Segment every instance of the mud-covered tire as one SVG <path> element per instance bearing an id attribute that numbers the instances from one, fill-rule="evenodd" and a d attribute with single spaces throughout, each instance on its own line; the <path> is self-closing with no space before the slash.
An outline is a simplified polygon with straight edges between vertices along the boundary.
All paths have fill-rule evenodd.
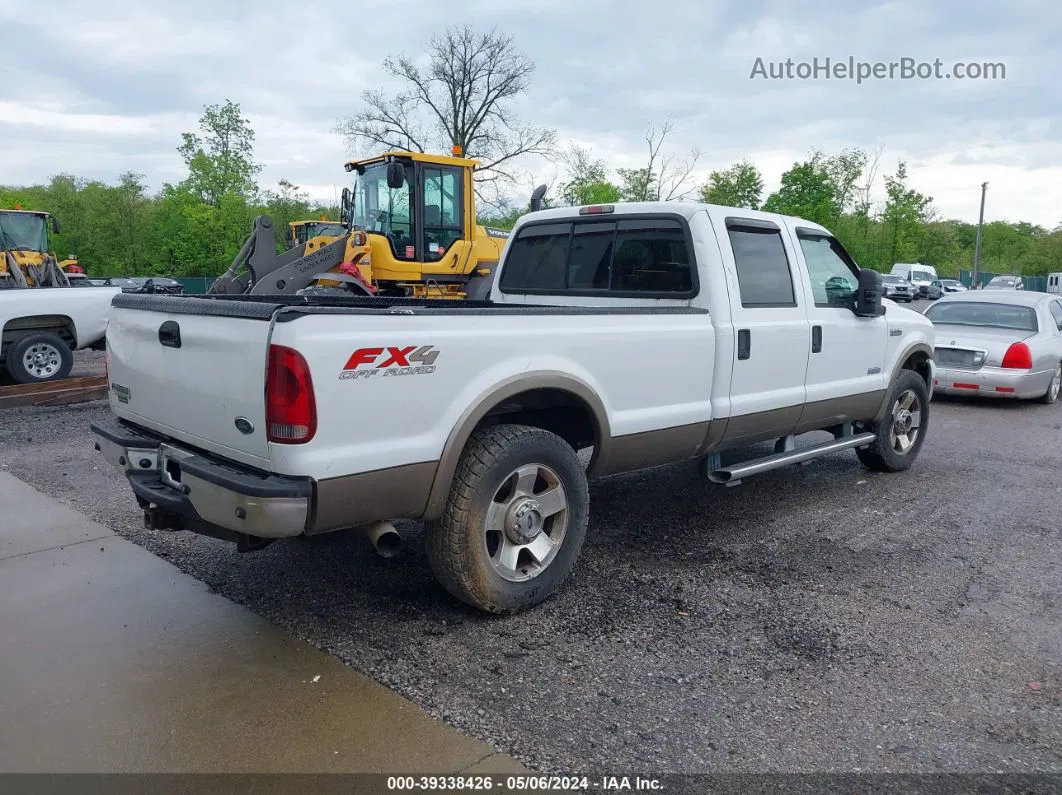
<path id="1" fill-rule="evenodd" d="M 567 579 L 581 550 L 587 527 L 589 498 L 586 474 L 573 448 L 557 435 L 536 427 L 505 424 L 479 429 L 471 436 L 460 458 L 442 518 L 425 525 L 426 552 L 436 580 L 453 596 L 485 612 L 503 615 L 519 612 L 544 601 Z M 544 566 L 534 556 L 545 543 L 537 537 L 544 535 L 549 545 Z M 535 544 L 519 545 L 508 533 L 524 540 L 535 532 Z M 523 574 L 519 563 L 506 570 L 505 560 L 525 560 Z M 564 507 L 543 518 L 546 513 L 562 502 Z M 518 558 L 508 558 L 516 548 Z"/>
<path id="2" fill-rule="evenodd" d="M 869 446 L 856 449 L 857 456 L 864 466 L 875 472 L 897 472 L 906 470 L 913 464 L 921 449 L 929 423 L 930 397 L 927 384 L 917 372 L 902 369 L 889 391 L 884 416 L 881 421 L 869 424 L 866 430 L 876 433 L 876 438 Z M 910 411 L 911 407 L 904 409 L 901 403 L 906 403 L 910 396 L 914 398 L 917 414 L 917 433 L 906 450 L 898 450 L 897 437 L 901 435 L 910 440 L 909 432 L 905 434 L 894 433 L 897 429 L 896 423 L 902 419 L 906 423 L 906 419 L 900 411 Z"/>
<path id="3" fill-rule="evenodd" d="M 24 335 L 10 346 L 5 355 L 7 369 L 12 379 L 19 384 L 30 384 L 50 382 L 68 377 L 73 367 L 73 354 L 66 342 L 56 334 L 48 332 L 36 332 Z"/>

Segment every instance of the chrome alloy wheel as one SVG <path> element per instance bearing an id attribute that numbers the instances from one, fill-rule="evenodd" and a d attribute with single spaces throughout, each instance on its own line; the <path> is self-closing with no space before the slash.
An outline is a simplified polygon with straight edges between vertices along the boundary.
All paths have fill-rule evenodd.
<path id="1" fill-rule="evenodd" d="M 895 452 L 900 455 L 906 455 L 913 447 L 920 431 L 922 406 L 919 397 L 914 391 L 909 389 L 899 395 L 892 407 L 889 434 L 890 445 Z"/>
<path id="2" fill-rule="evenodd" d="M 563 542 L 568 523 L 568 497 L 559 477 L 551 468 L 541 464 L 527 464 L 510 473 L 496 491 L 486 512 L 483 537 L 491 566 L 504 579 L 513 582 L 530 580 L 542 573 L 555 558 Z"/>

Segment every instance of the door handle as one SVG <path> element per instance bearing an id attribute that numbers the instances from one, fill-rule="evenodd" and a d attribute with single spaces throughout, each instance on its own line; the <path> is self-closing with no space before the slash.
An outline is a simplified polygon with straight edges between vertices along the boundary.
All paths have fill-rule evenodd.
<path id="1" fill-rule="evenodd" d="M 750 330 L 746 329 L 742 329 L 738 331 L 738 360 L 744 360 L 750 358 L 751 341 L 750 336 Z"/>
<path id="2" fill-rule="evenodd" d="M 822 327 L 817 325 L 812 327 L 812 353 L 817 353 L 821 351 L 822 347 Z"/>
<path id="3" fill-rule="evenodd" d="M 181 343 L 180 328 L 177 322 L 173 321 L 166 321 L 159 327 L 158 336 L 160 343 L 164 346 L 175 348 L 181 348 Z"/>

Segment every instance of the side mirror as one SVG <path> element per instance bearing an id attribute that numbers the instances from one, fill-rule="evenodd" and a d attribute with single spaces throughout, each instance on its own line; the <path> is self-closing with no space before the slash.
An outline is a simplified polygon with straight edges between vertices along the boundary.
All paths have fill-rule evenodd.
<path id="1" fill-rule="evenodd" d="M 884 307 L 882 303 L 883 293 L 883 285 L 880 272 L 869 269 L 860 269 L 859 280 L 856 296 L 854 312 L 858 317 L 876 317 L 884 314 Z"/>
<path id="2" fill-rule="evenodd" d="M 400 189 L 405 183 L 405 175 L 403 165 L 397 161 L 391 161 L 387 167 L 387 183 L 389 188 L 394 189 Z"/>
<path id="3" fill-rule="evenodd" d="M 351 217 L 350 211 L 352 207 L 352 193 L 348 187 L 344 187 L 341 196 L 340 219 L 344 224 L 349 224 Z"/>
<path id="4" fill-rule="evenodd" d="M 59 219 L 54 216 L 51 217 L 52 227 L 53 233 L 60 234 L 61 229 Z"/>

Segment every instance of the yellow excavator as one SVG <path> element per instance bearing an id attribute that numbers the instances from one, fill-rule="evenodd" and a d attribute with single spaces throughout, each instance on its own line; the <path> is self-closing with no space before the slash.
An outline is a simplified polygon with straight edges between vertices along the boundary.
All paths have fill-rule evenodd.
<path id="1" fill-rule="evenodd" d="M 490 293 L 495 268 L 510 232 L 477 224 L 473 174 L 479 161 L 462 157 L 460 147 L 454 147 L 452 156 L 394 150 L 368 159 L 349 161 L 344 168 L 357 174 L 353 189 L 343 188 L 341 210 L 343 234 L 333 239 L 327 235 L 310 238 L 279 255 L 275 254 L 275 233 L 269 216 L 257 216 L 252 232 L 227 271 L 207 291 L 211 294 L 324 294 L 336 291 L 364 295 L 457 299 L 483 299 Z M 534 190 L 530 205 L 532 211 L 539 209 L 547 187 L 543 185 Z"/>
<path id="2" fill-rule="evenodd" d="M 17 204 L 11 209 L 0 209 L 0 287 L 43 287 L 70 286 L 66 274 L 57 261 L 55 253 L 49 250 L 48 239 L 49 226 L 53 233 L 58 234 L 60 230 L 59 220 L 47 212 L 26 210 Z"/>
<path id="3" fill-rule="evenodd" d="M 319 219 L 295 221 L 289 223 L 289 233 L 286 246 L 289 250 L 310 240 L 320 237 L 330 237 L 326 242 L 332 242 L 337 238 L 346 234 L 346 228 L 342 221 L 329 220 L 326 215 L 322 214 Z"/>

